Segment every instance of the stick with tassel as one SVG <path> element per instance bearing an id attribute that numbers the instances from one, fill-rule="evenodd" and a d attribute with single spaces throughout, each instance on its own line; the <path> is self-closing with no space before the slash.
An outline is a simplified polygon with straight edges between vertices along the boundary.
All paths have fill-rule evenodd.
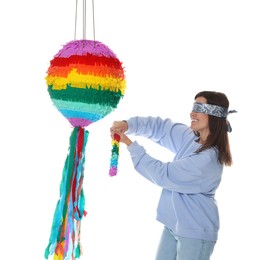
<path id="1" fill-rule="evenodd" d="M 112 140 L 112 144 L 111 157 L 110 166 L 109 175 L 112 176 L 116 176 L 117 174 L 117 170 L 119 154 L 119 148 L 120 142 L 119 144 L 120 138 L 121 137 L 117 134 L 114 134 L 114 138 Z"/>

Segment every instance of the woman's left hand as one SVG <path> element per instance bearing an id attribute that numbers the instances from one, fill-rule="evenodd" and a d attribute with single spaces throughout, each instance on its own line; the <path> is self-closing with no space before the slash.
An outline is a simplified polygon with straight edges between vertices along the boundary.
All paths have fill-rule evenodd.
<path id="1" fill-rule="evenodd" d="M 120 142 L 126 144 L 127 146 L 131 144 L 132 142 L 131 140 L 125 133 L 128 128 L 128 125 L 126 121 L 114 121 L 112 127 L 110 129 L 110 134 L 112 139 L 114 139 L 114 134 L 118 134 L 120 137 L 119 143 Z"/>

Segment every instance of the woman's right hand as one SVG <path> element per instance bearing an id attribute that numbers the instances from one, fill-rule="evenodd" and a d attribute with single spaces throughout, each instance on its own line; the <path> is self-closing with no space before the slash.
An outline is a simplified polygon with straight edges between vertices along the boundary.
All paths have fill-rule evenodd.
<path id="1" fill-rule="evenodd" d="M 131 144 L 132 142 L 125 133 L 128 129 L 128 125 L 126 121 L 114 121 L 112 127 L 110 129 L 111 138 L 113 139 L 114 138 L 114 134 L 118 134 L 120 137 L 120 142 L 126 144 L 127 146 Z"/>

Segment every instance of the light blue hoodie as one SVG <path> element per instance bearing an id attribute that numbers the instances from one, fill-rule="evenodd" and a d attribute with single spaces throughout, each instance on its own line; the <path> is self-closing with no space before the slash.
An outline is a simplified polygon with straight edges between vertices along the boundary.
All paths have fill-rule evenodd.
<path id="1" fill-rule="evenodd" d="M 128 120 L 128 135 L 137 135 L 145 137 L 172 151 L 175 155 L 173 161 L 165 163 L 150 156 L 143 147 L 139 145 L 136 141 L 127 147 L 132 159 L 133 164 L 137 172 L 152 182 L 163 188 L 157 210 L 157 220 L 169 228 L 179 236 L 213 241 L 217 241 L 219 226 L 219 217 L 218 210 L 215 199 L 215 193 L 220 183 L 223 170 L 223 166 L 218 161 L 217 154 L 217 150 L 213 148 L 205 150 L 199 153 L 195 152 L 200 146 L 194 133 L 191 128 L 186 125 L 179 123 L 174 123 L 169 119 L 164 120 L 158 117 L 133 117 Z"/>

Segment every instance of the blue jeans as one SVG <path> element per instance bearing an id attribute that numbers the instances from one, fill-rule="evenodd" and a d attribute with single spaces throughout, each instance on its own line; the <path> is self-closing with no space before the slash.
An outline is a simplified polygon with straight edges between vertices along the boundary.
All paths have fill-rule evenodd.
<path id="1" fill-rule="evenodd" d="M 156 260 L 209 260 L 214 248 L 216 241 L 208 241 L 199 239 L 195 239 L 180 237 L 176 235 L 169 229 L 166 226 L 163 231 L 156 256 Z"/>

